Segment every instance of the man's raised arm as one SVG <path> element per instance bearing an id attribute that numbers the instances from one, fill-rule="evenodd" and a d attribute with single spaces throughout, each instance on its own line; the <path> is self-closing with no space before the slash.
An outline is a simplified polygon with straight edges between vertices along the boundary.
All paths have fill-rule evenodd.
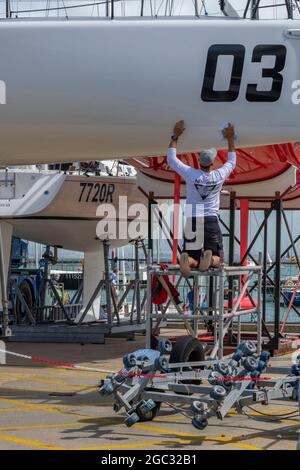
<path id="1" fill-rule="evenodd" d="M 228 144 L 228 159 L 226 163 L 220 168 L 217 170 L 220 174 L 221 176 L 224 180 L 229 177 L 229 176 L 234 169 L 236 165 L 236 161 L 235 138 L 235 132 L 234 127 L 230 122 L 227 127 L 223 129 L 222 133 Z"/>
<path id="2" fill-rule="evenodd" d="M 186 178 L 191 169 L 191 167 L 181 162 L 177 157 L 177 142 L 179 137 L 181 136 L 185 129 L 183 120 L 176 122 L 174 127 L 173 132 L 167 153 L 167 161 L 169 166 L 176 172 L 184 178 Z"/>

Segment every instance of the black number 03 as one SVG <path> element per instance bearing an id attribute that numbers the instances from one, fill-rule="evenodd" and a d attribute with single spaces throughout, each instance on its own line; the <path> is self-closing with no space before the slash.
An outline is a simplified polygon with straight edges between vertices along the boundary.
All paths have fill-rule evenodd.
<path id="1" fill-rule="evenodd" d="M 245 58 L 245 47 L 239 44 L 227 45 L 216 44 L 209 48 L 207 58 L 201 97 L 203 101 L 210 102 L 232 102 L 236 100 L 239 95 L 242 77 Z M 246 94 L 246 100 L 250 102 L 275 102 L 280 98 L 283 84 L 283 77 L 281 73 L 284 68 L 286 59 L 286 47 L 282 45 L 258 45 L 253 49 L 252 59 L 252 63 L 261 63 L 263 56 L 275 56 L 275 63 L 273 67 L 267 68 L 262 68 L 262 78 L 272 78 L 272 86 L 270 90 L 258 90 L 258 83 L 251 83 L 247 85 Z M 233 63 L 229 88 L 221 91 L 213 89 L 215 80 L 218 60 L 219 56 L 233 56 Z"/>

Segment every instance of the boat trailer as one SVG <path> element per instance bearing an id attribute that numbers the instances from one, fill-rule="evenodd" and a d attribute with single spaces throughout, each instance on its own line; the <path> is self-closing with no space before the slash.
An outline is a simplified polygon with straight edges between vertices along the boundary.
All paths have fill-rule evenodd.
<path id="1" fill-rule="evenodd" d="M 172 350 L 172 342 L 167 339 L 160 339 L 158 345 L 158 350 L 148 349 L 140 349 L 123 357 L 124 368 L 112 375 L 101 381 L 99 391 L 102 396 L 112 395 L 114 400 L 113 408 L 116 413 L 125 408 L 125 424 L 129 427 L 140 421 L 151 421 L 159 411 L 162 402 L 189 417 L 195 428 L 202 430 L 206 428 L 211 417 L 216 417 L 221 420 L 234 408 L 241 413 L 246 405 L 259 404 L 268 405 L 271 400 L 282 399 L 299 400 L 300 411 L 300 355 L 296 358 L 296 363 L 289 367 L 270 367 L 270 352 L 264 351 L 258 355 L 256 345 L 253 341 L 241 342 L 234 353 L 220 360 L 208 360 L 196 362 L 174 363 L 169 363 L 169 356 Z M 277 373 L 282 376 L 276 378 Z"/>

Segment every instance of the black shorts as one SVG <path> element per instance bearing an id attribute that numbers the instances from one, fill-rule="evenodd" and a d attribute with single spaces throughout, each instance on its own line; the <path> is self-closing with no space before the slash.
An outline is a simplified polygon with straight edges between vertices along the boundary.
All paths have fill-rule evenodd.
<path id="1" fill-rule="evenodd" d="M 186 244 L 191 242 L 194 240 L 189 240 L 184 237 L 184 244 L 183 251 L 187 252 L 189 256 L 193 258 L 199 262 L 204 248 L 204 250 L 211 250 L 213 255 L 220 257 L 223 250 L 222 234 L 217 217 L 212 216 L 210 217 L 204 217 L 204 232 L 203 249 L 190 249 L 186 249 Z M 196 217 L 192 217 L 191 224 L 193 232 L 196 230 Z"/>

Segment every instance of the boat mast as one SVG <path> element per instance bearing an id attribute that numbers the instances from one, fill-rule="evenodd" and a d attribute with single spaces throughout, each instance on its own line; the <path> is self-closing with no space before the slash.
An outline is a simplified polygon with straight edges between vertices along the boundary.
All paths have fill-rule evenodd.
<path id="1" fill-rule="evenodd" d="M 11 16 L 10 0 L 6 0 L 6 18 L 10 18 Z"/>
<path id="2" fill-rule="evenodd" d="M 257 0 L 251 0 L 251 19 L 258 19 L 259 17 L 258 12 L 258 8 L 256 6 L 257 2 L 258 4 Z"/>

